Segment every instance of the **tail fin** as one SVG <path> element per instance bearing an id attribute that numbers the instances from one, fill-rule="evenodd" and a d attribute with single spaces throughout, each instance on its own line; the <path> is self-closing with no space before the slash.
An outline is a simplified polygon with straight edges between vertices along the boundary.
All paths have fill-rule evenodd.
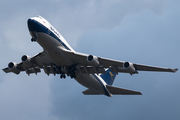
<path id="1" fill-rule="evenodd" d="M 100 75 L 103 80 L 104 78 L 104 80 L 108 85 L 112 85 L 116 76 L 116 73 L 112 72 L 110 69 L 106 69 L 106 73 L 104 73 Z"/>

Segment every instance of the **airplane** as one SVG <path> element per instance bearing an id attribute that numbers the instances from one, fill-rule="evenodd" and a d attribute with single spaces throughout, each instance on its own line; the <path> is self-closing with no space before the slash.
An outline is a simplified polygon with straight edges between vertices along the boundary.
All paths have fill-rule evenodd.
<path id="1" fill-rule="evenodd" d="M 109 97 L 113 95 L 142 95 L 142 93 L 137 91 L 131 90 L 126 89 L 112 86 L 115 78 L 118 73 L 128 73 L 131 75 L 138 74 L 138 71 L 148 71 L 171 72 L 175 73 L 178 69 L 164 68 L 138 64 L 110 59 L 99 57 L 93 55 L 89 55 L 77 52 L 71 47 L 63 37 L 47 20 L 40 16 L 32 17 L 28 19 L 27 23 L 30 34 L 32 36 L 31 41 L 36 42 L 43 48 L 43 51 L 39 53 L 32 57 L 27 55 L 23 55 L 20 63 L 10 62 L 7 67 L 2 70 L 6 73 L 11 72 L 17 74 L 24 71 L 29 75 L 35 73 L 36 75 L 43 69 L 45 73 L 49 76 L 51 74 L 55 74 L 53 75 L 59 74 L 61 79 L 65 78 L 68 76 L 75 79 L 79 83 L 87 88 L 87 90 L 83 91 L 83 95 L 105 95 Z"/>

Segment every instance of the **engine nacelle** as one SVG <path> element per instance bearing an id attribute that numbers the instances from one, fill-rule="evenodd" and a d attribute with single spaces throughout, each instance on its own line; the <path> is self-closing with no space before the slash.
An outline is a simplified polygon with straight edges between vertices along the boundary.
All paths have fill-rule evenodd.
<path id="1" fill-rule="evenodd" d="M 126 71 L 132 75 L 132 74 L 137 73 L 137 70 L 134 68 L 133 63 L 127 62 L 126 61 L 123 65 L 123 66 L 126 70 Z"/>
<path id="2" fill-rule="evenodd" d="M 29 56 L 25 55 L 23 55 L 21 59 L 23 63 L 27 68 L 32 67 L 32 65 L 31 58 Z"/>
<path id="3" fill-rule="evenodd" d="M 98 58 L 96 56 L 90 55 L 87 57 L 87 60 L 92 66 L 97 67 L 99 64 Z"/>
<path id="4" fill-rule="evenodd" d="M 10 62 L 8 65 L 8 67 L 13 73 L 18 74 L 20 73 L 20 71 L 17 67 L 17 64 L 13 62 Z"/>

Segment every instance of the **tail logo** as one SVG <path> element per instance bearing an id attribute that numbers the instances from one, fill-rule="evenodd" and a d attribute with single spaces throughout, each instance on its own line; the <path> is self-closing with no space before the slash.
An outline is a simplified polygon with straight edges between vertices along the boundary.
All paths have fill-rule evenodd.
<path id="1" fill-rule="evenodd" d="M 114 76 L 113 73 L 109 71 L 109 73 L 111 77 L 112 81 Z"/>

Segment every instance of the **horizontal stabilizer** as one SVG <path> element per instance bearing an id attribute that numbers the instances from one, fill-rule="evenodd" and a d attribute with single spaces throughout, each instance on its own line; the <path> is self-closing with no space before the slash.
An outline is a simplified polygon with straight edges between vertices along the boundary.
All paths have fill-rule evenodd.
<path id="1" fill-rule="evenodd" d="M 140 92 L 126 89 L 115 87 L 108 85 L 106 86 L 110 93 L 114 95 L 142 95 Z M 89 89 L 86 90 L 82 92 L 84 93 L 82 94 L 87 95 L 101 95 L 104 94 L 100 92 L 95 90 Z"/>
<path id="2" fill-rule="evenodd" d="M 102 93 L 98 91 L 90 89 L 88 89 L 82 92 L 84 95 L 101 95 Z"/>
<path id="3" fill-rule="evenodd" d="M 126 89 L 115 87 L 108 85 L 106 86 L 110 93 L 114 95 L 142 95 L 140 92 Z"/>

